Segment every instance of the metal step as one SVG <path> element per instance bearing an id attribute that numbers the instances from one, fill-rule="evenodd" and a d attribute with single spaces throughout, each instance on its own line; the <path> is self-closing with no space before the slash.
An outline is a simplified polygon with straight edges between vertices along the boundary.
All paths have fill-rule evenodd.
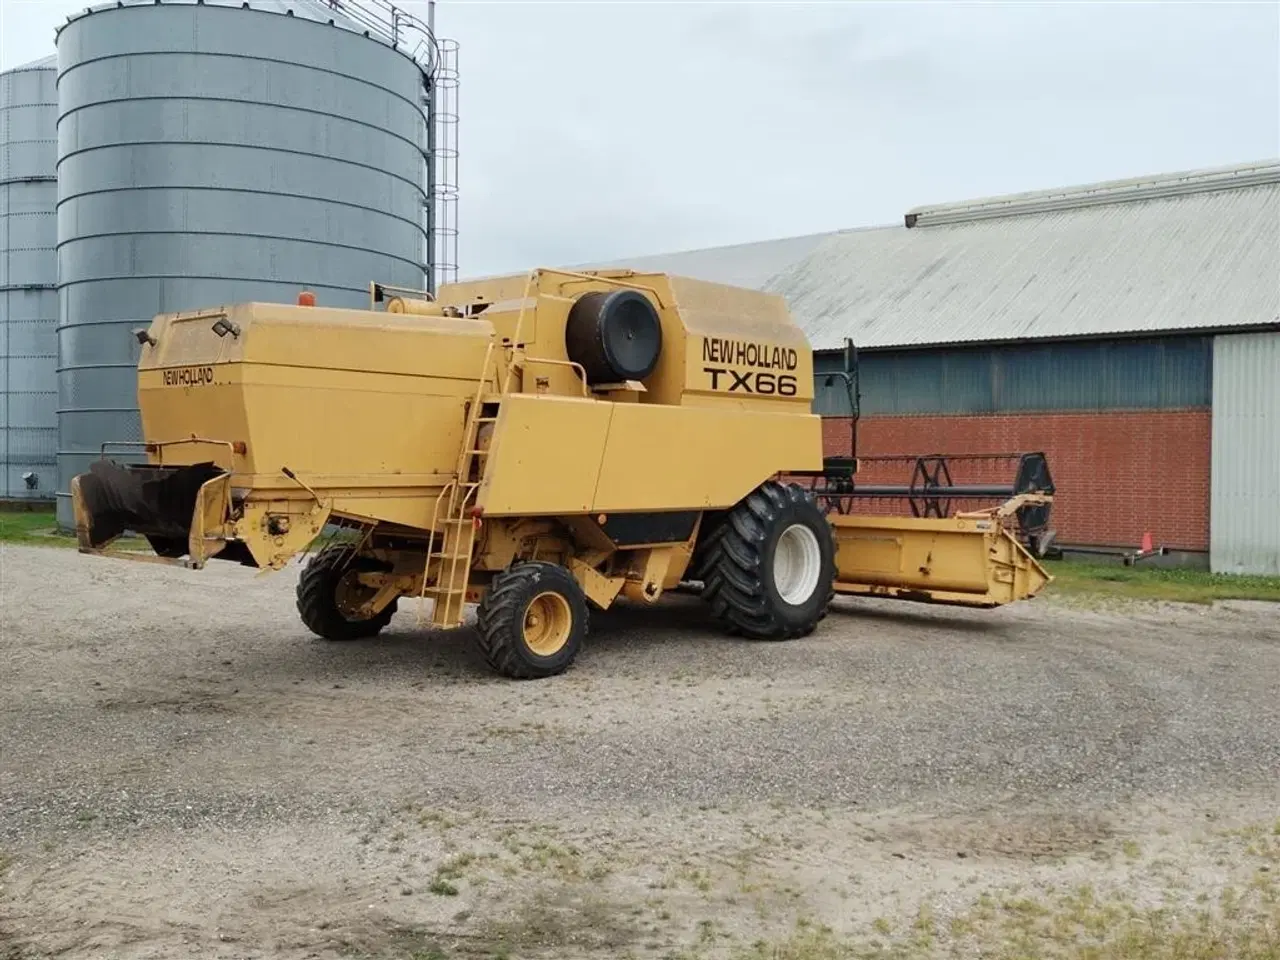
<path id="1" fill-rule="evenodd" d="M 427 596 L 443 597 L 456 595 L 465 594 L 467 587 L 461 587 L 442 588 L 438 587 L 429 587 L 426 592 Z"/>

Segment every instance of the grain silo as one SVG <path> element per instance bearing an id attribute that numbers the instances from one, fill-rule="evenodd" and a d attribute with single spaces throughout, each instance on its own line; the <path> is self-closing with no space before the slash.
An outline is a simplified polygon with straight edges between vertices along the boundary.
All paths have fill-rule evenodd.
<path id="1" fill-rule="evenodd" d="M 139 347 L 131 332 L 158 313 L 245 300 L 294 301 L 301 288 L 314 290 L 321 305 L 367 305 L 370 280 L 418 288 L 429 284 L 428 214 L 432 71 L 438 48 L 426 25 L 381 0 L 119 0 L 72 17 L 58 32 L 58 97 L 59 523 L 70 524 L 69 481 L 97 456 L 104 441 L 139 441 L 135 370 Z"/>
<path id="2" fill-rule="evenodd" d="M 53 500 L 56 482 L 56 252 L 56 57 L 50 57 L 0 73 L 0 500 Z"/>

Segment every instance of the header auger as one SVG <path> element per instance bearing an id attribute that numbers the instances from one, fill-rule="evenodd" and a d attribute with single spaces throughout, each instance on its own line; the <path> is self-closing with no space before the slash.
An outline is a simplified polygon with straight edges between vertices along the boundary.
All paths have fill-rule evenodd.
<path id="1" fill-rule="evenodd" d="M 298 304 L 246 303 L 156 317 L 140 337 L 139 392 L 146 462 L 120 464 L 105 457 L 71 483 L 81 552 L 180 564 L 197 570 L 215 558 L 269 571 L 310 553 L 297 585 L 297 610 L 310 631 L 335 642 L 374 636 L 390 622 L 402 597 L 430 600 L 430 622 L 441 629 L 460 626 L 468 603 L 476 603 L 479 644 L 493 669 L 511 678 L 547 677 L 567 669 L 583 643 L 591 608 L 606 609 L 619 598 L 650 605 L 678 586 L 697 588 L 726 629 L 746 637 L 779 641 L 812 633 L 837 591 L 990 607 L 1035 595 L 1049 576 L 1005 526 L 1012 510 L 1049 501 L 1051 491 L 1019 490 L 1018 506 L 943 517 L 870 517 L 831 512 L 793 476 L 825 476 L 820 418 L 812 413 L 814 374 L 810 346 L 780 297 L 675 276 L 617 271 L 541 271 L 445 286 L 434 299 L 372 284 L 369 310 L 324 308 L 304 294 Z M 108 549 L 126 531 L 146 537 L 155 554 Z"/>

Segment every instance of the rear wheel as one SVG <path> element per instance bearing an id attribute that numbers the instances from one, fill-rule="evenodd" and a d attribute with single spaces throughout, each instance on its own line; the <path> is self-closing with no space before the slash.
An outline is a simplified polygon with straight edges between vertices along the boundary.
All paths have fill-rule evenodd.
<path id="1" fill-rule="evenodd" d="M 392 600 L 382 611 L 371 617 L 360 617 L 355 611 L 373 596 L 377 589 L 359 583 L 357 577 L 360 572 L 382 571 L 382 565 L 372 558 L 353 556 L 350 548 L 330 545 L 312 557 L 302 572 L 296 591 L 297 608 L 304 624 L 317 635 L 330 641 L 347 641 L 372 637 L 386 627 L 396 613 L 399 600 Z"/>
<path id="2" fill-rule="evenodd" d="M 565 671 L 577 656 L 588 629 L 588 611 L 584 594 L 576 580 L 562 567 L 548 562 L 521 562 L 495 576 L 478 609 L 477 626 L 480 648 L 490 666 L 499 673 L 514 679 L 545 678 Z"/>
<path id="3" fill-rule="evenodd" d="M 808 635 L 825 616 L 833 597 L 835 543 L 831 525 L 810 495 L 798 485 L 768 481 L 757 488 L 724 517 L 698 551 L 700 561 L 698 575 L 703 583 L 702 597 L 710 604 L 713 614 L 732 632 L 759 639 L 779 640 Z"/>

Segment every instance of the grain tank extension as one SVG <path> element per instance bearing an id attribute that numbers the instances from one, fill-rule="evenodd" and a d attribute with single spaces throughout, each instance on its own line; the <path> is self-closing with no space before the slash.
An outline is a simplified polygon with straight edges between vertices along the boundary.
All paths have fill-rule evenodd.
<path id="1" fill-rule="evenodd" d="M 158 317 L 134 334 L 142 344 L 138 393 L 148 463 L 124 466 L 104 456 L 72 482 L 80 550 L 201 567 L 215 558 L 267 571 L 310 553 L 296 592 L 300 616 L 313 632 L 332 641 L 373 636 L 389 623 L 401 597 L 429 598 L 431 623 L 447 629 L 462 624 L 466 603 L 478 603 L 479 644 L 494 669 L 513 678 L 558 674 L 573 661 L 586 634 L 589 608 L 606 609 L 620 597 L 647 605 L 680 585 L 695 585 L 728 630 L 749 637 L 779 641 L 808 634 L 818 625 L 836 591 L 990 607 L 1034 595 L 1049 578 L 1003 522 L 1018 505 L 1048 499 L 1031 491 L 1006 508 L 942 518 L 828 516 L 813 495 L 790 477 L 824 472 L 821 420 L 811 412 L 814 384 L 811 348 L 780 297 L 663 274 L 537 270 L 525 275 L 447 285 L 434 300 L 373 284 L 369 310 L 250 302 Z M 111 541 L 129 531 L 146 536 L 155 554 L 108 550 Z"/>

